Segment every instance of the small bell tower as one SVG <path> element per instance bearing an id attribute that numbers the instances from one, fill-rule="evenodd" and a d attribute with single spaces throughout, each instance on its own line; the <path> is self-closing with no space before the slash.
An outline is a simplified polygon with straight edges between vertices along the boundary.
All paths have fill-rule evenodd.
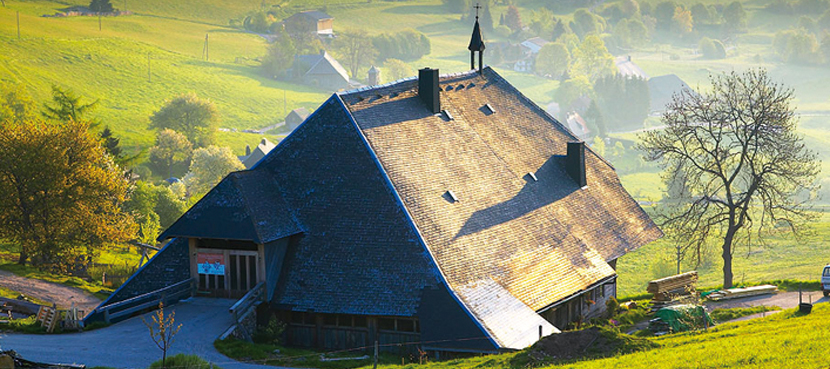
<path id="1" fill-rule="evenodd" d="M 478 12 L 482 7 L 477 3 L 474 7 L 476 10 L 476 19 L 473 31 L 471 40 L 468 47 L 471 53 L 471 69 L 475 70 L 475 52 L 477 51 L 479 54 L 479 73 L 481 74 L 483 70 L 483 54 L 485 49 L 485 45 L 482 39 L 480 26 Z"/>

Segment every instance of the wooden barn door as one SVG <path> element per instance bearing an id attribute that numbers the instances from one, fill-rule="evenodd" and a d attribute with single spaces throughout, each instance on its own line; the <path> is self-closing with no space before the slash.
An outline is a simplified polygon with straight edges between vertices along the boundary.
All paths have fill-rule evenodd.
<path id="1" fill-rule="evenodd" d="M 231 298 L 241 298 L 258 283 L 259 279 L 257 272 L 257 257 L 258 253 L 254 251 L 240 251 L 232 250 L 229 256 L 229 289 Z"/>

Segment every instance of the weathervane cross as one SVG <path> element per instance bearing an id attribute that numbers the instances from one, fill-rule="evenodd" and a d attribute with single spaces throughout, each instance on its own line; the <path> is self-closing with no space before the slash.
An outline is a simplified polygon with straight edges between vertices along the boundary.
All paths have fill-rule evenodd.
<path id="1" fill-rule="evenodd" d="M 479 17 L 479 9 L 481 9 L 482 8 L 479 3 L 475 3 L 477 4 L 473 7 L 476 9 L 476 19 L 480 18 Z"/>

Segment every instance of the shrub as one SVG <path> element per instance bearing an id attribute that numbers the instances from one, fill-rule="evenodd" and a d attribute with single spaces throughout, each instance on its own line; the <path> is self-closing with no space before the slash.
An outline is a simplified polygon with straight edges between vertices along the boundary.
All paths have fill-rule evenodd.
<path id="1" fill-rule="evenodd" d="M 705 37 L 700 40 L 699 46 L 699 50 L 705 59 L 722 59 L 726 57 L 726 51 L 724 46 L 722 42 L 718 40 L 715 40 Z"/>
<path id="2" fill-rule="evenodd" d="M 258 344 L 268 344 L 279 345 L 284 331 L 286 327 L 285 323 L 284 323 L 272 315 L 265 326 L 258 326 L 256 331 L 253 335 L 252 340 Z"/>
<path id="3" fill-rule="evenodd" d="M 178 369 L 221 369 L 221 368 L 206 361 L 195 355 L 177 354 L 166 359 L 165 365 L 163 365 L 161 360 L 155 362 L 150 365 L 149 369 L 177 368 Z"/>

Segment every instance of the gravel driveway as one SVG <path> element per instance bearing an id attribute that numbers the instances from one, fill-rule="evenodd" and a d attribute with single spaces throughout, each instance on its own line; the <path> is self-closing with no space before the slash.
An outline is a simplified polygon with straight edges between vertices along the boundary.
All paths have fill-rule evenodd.
<path id="1" fill-rule="evenodd" d="M 84 364 L 89 367 L 98 366 L 106 366 L 122 368 L 146 368 L 153 362 L 161 358 L 161 352 L 152 341 L 146 328 L 140 317 L 135 317 L 104 328 L 80 333 L 49 335 L 31 335 L 12 333 L 0 333 L 0 347 L 4 350 L 14 350 L 28 360 L 55 363 L 73 363 Z M 213 346 L 213 341 L 232 325 L 232 316 L 227 310 L 236 300 L 208 298 L 194 298 L 166 308 L 165 312 L 176 311 L 176 323 L 181 323 L 182 327 L 175 340 L 168 355 L 183 353 L 197 355 L 225 369 L 235 369 L 274 368 L 276 367 L 245 364 L 232 360 L 219 353 Z"/>
<path id="2" fill-rule="evenodd" d="M 76 307 L 86 312 L 90 312 L 100 304 L 101 300 L 89 293 L 78 288 L 66 286 L 59 284 L 36 279 L 21 277 L 7 271 L 0 270 L 0 286 L 4 287 L 31 297 L 44 301 L 54 303 L 60 308 L 69 309 L 74 301 Z"/>

